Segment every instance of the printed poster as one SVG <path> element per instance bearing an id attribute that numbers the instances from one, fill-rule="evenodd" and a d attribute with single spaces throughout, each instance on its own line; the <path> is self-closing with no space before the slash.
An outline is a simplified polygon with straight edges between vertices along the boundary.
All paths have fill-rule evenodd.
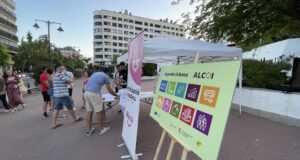
<path id="1" fill-rule="evenodd" d="M 141 32 L 140 34 L 136 36 L 133 40 L 129 42 L 128 49 L 128 71 L 127 94 L 127 99 L 124 116 L 122 132 L 122 137 L 130 154 L 132 158 L 133 159 L 137 159 L 136 154 L 136 148 L 137 132 L 138 124 L 139 110 L 140 98 L 141 84 L 142 64 L 143 58 L 144 36 L 144 32 Z"/>
<path id="2" fill-rule="evenodd" d="M 240 67 L 240 61 L 232 61 L 230 62 L 205 63 L 199 64 L 182 65 L 167 67 L 162 69 L 157 85 L 153 103 L 151 109 L 150 116 L 155 120 L 170 134 L 187 149 L 192 151 L 203 160 L 217 160 L 228 116 L 230 109 L 235 88 Z"/>

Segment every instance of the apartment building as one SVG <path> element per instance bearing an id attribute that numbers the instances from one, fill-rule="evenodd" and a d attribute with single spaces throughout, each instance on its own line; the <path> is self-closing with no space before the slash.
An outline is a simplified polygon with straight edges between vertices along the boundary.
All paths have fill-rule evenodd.
<path id="1" fill-rule="evenodd" d="M 157 20 L 136 16 L 134 16 L 126 10 L 123 12 L 117 12 L 105 10 L 96 10 L 93 15 L 94 15 L 93 19 L 94 25 L 93 29 L 94 37 L 93 41 L 94 57 L 94 65 L 98 66 L 103 65 L 109 65 L 113 59 L 114 55 L 120 55 L 128 50 L 128 42 L 136 35 L 144 29 L 145 40 L 156 37 L 170 37 L 185 38 L 185 28 L 181 25 L 175 23 L 177 22 L 170 21 L 167 19 L 162 20 Z"/>
<path id="2" fill-rule="evenodd" d="M 11 54 L 16 54 L 17 52 L 17 47 L 18 37 L 16 36 L 17 30 L 16 22 L 15 7 L 15 2 L 12 0 L 0 0 L 0 44 L 2 44 L 6 46 Z"/>

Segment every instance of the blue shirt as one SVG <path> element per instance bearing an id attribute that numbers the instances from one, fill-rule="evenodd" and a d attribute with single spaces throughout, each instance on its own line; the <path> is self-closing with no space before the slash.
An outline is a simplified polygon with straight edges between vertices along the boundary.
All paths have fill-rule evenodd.
<path id="1" fill-rule="evenodd" d="M 101 90 L 101 87 L 105 84 L 110 84 L 110 79 L 105 73 L 101 72 L 97 72 L 93 74 L 92 75 L 89 79 L 87 85 L 86 83 L 85 91 L 89 91 L 97 94 L 100 94 Z"/>
<path id="2" fill-rule="evenodd" d="M 69 78 L 66 74 L 62 73 L 56 73 L 54 78 L 53 81 L 54 97 L 60 98 L 58 97 L 64 97 L 69 96 L 68 85 L 67 80 L 68 82 Z"/>

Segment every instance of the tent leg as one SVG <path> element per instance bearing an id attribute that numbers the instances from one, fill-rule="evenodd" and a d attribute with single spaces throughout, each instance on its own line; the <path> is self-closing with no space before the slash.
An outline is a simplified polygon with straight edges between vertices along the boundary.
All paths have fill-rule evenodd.
<path id="1" fill-rule="evenodd" d="M 242 61 L 242 57 L 240 57 L 241 64 L 239 76 L 239 116 L 241 119 L 242 111 L 242 80 L 243 68 Z"/>

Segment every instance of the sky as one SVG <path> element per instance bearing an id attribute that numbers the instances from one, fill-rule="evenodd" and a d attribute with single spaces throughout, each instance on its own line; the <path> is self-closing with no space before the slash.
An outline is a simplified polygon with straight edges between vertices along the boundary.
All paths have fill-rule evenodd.
<path id="1" fill-rule="evenodd" d="M 17 34 L 20 41 L 22 37 L 26 37 L 28 30 L 32 33 L 34 39 L 40 37 L 38 36 L 47 34 L 47 28 L 46 23 L 38 23 L 40 27 L 39 29 L 32 28 L 36 19 L 55 21 L 63 24 L 61 26 L 64 30 L 64 32 L 58 32 L 57 29 L 60 25 L 52 25 L 50 37 L 52 43 L 59 47 L 71 46 L 81 50 L 82 54 L 87 57 L 93 57 L 93 11 L 103 9 L 115 11 L 123 11 L 126 9 L 134 15 L 158 20 L 166 18 L 174 20 L 180 20 L 182 13 L 191 10 L 191 6 L 188 4 L 189 0 L 186 0 L 175 6 L 171 5 L 172 0 L 14 0 L 16 4 L 16 10 L 18 31 Z"/>

